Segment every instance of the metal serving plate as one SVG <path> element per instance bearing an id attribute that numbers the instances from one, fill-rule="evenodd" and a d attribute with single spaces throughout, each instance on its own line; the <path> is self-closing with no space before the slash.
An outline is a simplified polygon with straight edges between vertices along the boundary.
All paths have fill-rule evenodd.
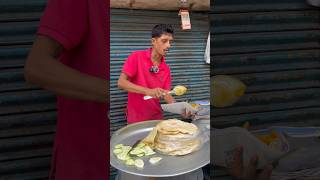
<path id="1" fill-rule="evenodd" d="M 197 151 L 187 155 L 183 156 L 169 156 L 158 153 L 152 156 L 142 157 L 145 165 L 143 169 L 139 169 L 134 166 L 128 166 L 123 162 L 117 159 L 117 158 L 113 153 L 114 146 L 117 144 L 123 144 L 132 146 L 136 141 L 142 139 L 147 136 L 150 131 L 155 127 L 159 120 L 155 120 L 151 121 L 146 121 L 129 125 L 119 130 L 114 133 L 111 139 L 110 146 L 110 164 L 115 168 L 124 172 L 131 174 L 140 176 L 153 177 L 166 177 L 175 176 L 191 172 L 204 166 L 210 163 L 210 145 L 208 141 Z M 151 165 L 149 162 L 150 157 L 154 157 L 157 156 L 164 158 L 161 161 L 154 165 Z"/>

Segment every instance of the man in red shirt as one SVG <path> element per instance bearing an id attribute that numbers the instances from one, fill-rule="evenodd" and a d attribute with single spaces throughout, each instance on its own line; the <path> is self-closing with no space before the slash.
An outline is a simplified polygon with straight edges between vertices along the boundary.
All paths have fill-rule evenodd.
<path id="1" fill-rule="evenodd" d="M 172 103 L 176 101 L 171 95 L 167 93 L 171 88 L 171 80 L 170 69 L 165 60 L 165 56 L 170 48 L 173 37 L 174 31 L 171 25 L 159 24 L 152 29 L 152 47 L 148 49 L 134 52 L 129 56 L 124 65 L 118 81 L 118 87 L 128 91 L 127 118 L 128 123 L 133 123 L 148 120 L 160 120 L 164 118 L 160 104 L 160 98 L 162 98 L 168 103 Z M 154 98 L 147 100 L 143 99 L 145 95 L 151 96 Z M 189 115 L 183 114 L 183 116 L 188 116 Z"/>
<path id="2" fill-rule="evenodd" d="M 43 16 L 32 48 L 25 65 L 25 77 L 27 81 L 49 90 L 58 95 L 57 104 L 58 116 L 50 179 L 54 176 L 58 180 L 98 180 L 109 179 L 109 123 L 107 118 L 109 91 L 109 51 L 108 47 L 109 39 L 107 31 L 109 3 L 104 0 L 49 0 Z"/>
<path id="3" fill-rule="evenodd" d="M 152 30 L 152 47 L 148 49 L 133 52 L 128 58 L 125 63 L 118 81 L 118 87 L 128 91 L 127 118 L 128 123 L 134 123 L 147 120 L 163 120 L 163 115 L 160 103 L 160 98 L 162 98 L 168 103 L 174 103 L 175 99 L 167 92 L 171 89 L 171 80 L 170 69 L 165 60 L 165 56 L 170 48 L 173 37 L 174 31 L 171 25 L 163 24 L 157 24 Z M 196 171 L 175 177 L 167 178 L 163 178 L 161 179 L 184 180 L 192 180 L 202 176 L 202 170 L 196 170 Z M 150 178 L 136 176 L 122 172 L 118 178 L 125 180 L 144 180 Z M 153 98 L 148 100 L 144 100 L 144 95 L 152 96 Z M 192 113 L 181 113 L 184 118 L 188 117 Z"/>

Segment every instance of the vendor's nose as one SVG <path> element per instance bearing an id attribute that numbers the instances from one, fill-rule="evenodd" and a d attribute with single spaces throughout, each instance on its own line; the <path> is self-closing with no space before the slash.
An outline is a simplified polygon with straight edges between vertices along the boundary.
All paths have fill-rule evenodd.
<path id="1" fill-rule="evenodd" d="M 170 48 L 171 46 L 170 42 L 167 43 L 167 48 Z"/>

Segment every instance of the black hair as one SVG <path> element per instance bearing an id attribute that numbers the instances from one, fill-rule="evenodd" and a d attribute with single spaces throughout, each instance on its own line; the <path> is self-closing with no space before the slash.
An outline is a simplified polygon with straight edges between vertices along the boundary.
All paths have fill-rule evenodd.
<path id="1" fill-rule="evenodd" d="M 152 30 L 152 38 L 161 37 L 161 35 L 165 34 L 169 34 L 173 35 L 174 34 L 174 30 L 172 26 L 173 25 L 167 24 L 157 24 L 159 25 L 155 25 Z"/>

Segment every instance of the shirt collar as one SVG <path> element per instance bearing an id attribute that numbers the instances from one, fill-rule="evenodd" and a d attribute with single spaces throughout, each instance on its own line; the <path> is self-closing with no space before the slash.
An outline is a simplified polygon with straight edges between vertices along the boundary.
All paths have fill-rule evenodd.
<path id="1" fill-rule="evenodd" d="M 151 58 L 152 48 L 148 48 L 150 49 L 147 49 L 147 58 L 150 59 L 151 62 Z M 160 64 L 165 61 L 165 60 L 164 56 L 162 56 Z"/>

